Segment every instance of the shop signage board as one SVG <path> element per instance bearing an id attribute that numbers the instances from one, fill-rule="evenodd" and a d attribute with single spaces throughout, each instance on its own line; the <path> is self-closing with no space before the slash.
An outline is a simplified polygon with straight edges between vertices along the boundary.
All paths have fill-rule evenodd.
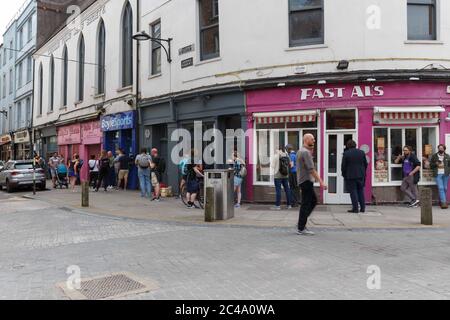
<path id="1" fill-rule="evenodd" d="M 17 144 L 29 143 L 30 142 L 29 135 L 28 131 L 23 131 L 15 134 L 14 139 L 14 143 Z"/>
<path id="2" fill-rule="evenodd" d="M 0 145 L 3 145 L 11 142 L 12 140 L 11 135 L 3 135 L 5 136 L 1 136 L 0 139 Z"/>
<path id="3" fill-rule="evenodd" d="M 321 100 L 341 98 L 356 98 L 379 97 L 384 96 L 384 90 L 383 86 L 361 86 L 357 85 L 350 88 L 343 87 L 325 88 L 307 88 L 301 89 L 300 98 L 301 101 L 312 100 Z"/>
<path id="4" fill-rule="evenodd" d="M 128 111 L 130 112 L 125 112 L 112 115 L 108 115 L 101 118 L 101 130 L 104 132 L 132 129 L 135 127 L 135 111 Z"/>
<path id="5" fill-rule="evenodd" d="M 101 144 L 102 136 L 102 134 L 100 122 L 96 121 L 92 121 L 90 122 L 86 122 L 81 124 L 81 133 L 83 144 L 87 145 L 90 144 Z"/>
<path id="6" fill-rule="evenodd" d="M 81 129 L 80 124 L 74 124 L 76 125 L 72 125 L 58 128 L 57 133 L 58 131 L 58 145 L 63 145 L 80 144 L 81 142 Z"/>

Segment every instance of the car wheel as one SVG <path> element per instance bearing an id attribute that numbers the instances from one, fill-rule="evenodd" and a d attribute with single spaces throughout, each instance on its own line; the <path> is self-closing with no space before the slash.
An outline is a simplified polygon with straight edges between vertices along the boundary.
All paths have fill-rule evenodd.
<path id="1" fill-rule="evenodd" d="M 6 190 L 8 193 L 12 193 L 13 191 L 13 189 L 8 180 L 6 182 Z"/>
<path id="2" fill-rule="evenodd" d="M 0 183 L 0 191 L 4 190 L 3 189 L 3 187 Z"/>

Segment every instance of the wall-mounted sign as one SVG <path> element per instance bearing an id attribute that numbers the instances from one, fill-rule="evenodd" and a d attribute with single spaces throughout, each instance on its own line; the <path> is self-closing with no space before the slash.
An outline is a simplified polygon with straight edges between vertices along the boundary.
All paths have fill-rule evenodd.
<path id="1" fill-rule="evenodd" d="M 11 135 L 7 134 L 9 135 L 4 135 L 0 137 L 0 145 L 3 145 L 11 142 L 12 140 Z"/>
<path id="2" fill-rule="evenodd" d="M 14 143 L 17 144 L 28 143 L 30 142 L 29 135 L 28 131 L 21 131 L 23 132 L 19 132 L 14 135 Z"/>
<path id="3" fill-rule="evenodd" d="M 193 62 L 193 58 L 188 58 L 190 59 L 186 59 L 182 61 L 181 62 L 181 68 L 186 68 L 192 66 L 193 66 L 194 60 Z"/>
<path id="4" fill-rule="evenodd" d="M 191 45 L 184 47 L 180 49 L 179 50 L 179 55 L 182 55 L 187 53 L 192 52 L 196 49 L 195 48 L 194 44 L 191 44 Z"/>
<path id="5" fill-rule="evenodd" d="M 105 116 L 101 118 L 101 127 L 103 132 L 116 131 L 120 130 L 133 129 L 135 126 L 135 111 L 129 111 L 112 115 Z"/>
<path id="6" fill-rule="evenodd" d="M 301 101 L 310 100 L 320 100 L 338 98 L 356 98 L 375 97 L 379 97 L 384 96 L 384 90 L 383 86 L 355 86 L 350 90 L 344 87 L 330 88 L 309 88 L 301 89 Z"/>

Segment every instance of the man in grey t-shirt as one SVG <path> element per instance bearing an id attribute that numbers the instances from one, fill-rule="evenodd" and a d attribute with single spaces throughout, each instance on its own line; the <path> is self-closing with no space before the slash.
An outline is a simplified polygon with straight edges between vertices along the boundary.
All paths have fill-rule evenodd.
<path id="1" fill-rule="evenodd" d="M 314 188 L 314 182 L 319 181 L 321 187 L 326 191 L 327 187 L 316 170 L 312 155 L 315 145 L 315 137 L 311 134 L 306 134 L 303 139 L 303 146 L 297 154 L 297 170 L 298 180 L 302 193 L 302 202 L 300 210 L 298 226 L 298 235 L 314 235 L 314 233 L 306 229 L 307 221 L 317 204 L 317 197 Z"/>

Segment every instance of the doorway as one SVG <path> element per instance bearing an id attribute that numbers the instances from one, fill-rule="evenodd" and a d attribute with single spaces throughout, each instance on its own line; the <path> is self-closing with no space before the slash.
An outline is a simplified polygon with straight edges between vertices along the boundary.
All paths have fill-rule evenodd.
<path id="1" fill-rule="evenodd" d="M 326 134 L 325 155 L 325 175 L 326 179 L 325 183 L 328 185 L 328 189 L 324 194 L 324 202 L 327 204 L 351 204 L 351 200 L 350 195 L 347 191 L 341 169 L 343 155 L 348 141 L 352 140 L 356 141 L 356 132 L 341 132 L 337 133 L 330 133 Z"/>

